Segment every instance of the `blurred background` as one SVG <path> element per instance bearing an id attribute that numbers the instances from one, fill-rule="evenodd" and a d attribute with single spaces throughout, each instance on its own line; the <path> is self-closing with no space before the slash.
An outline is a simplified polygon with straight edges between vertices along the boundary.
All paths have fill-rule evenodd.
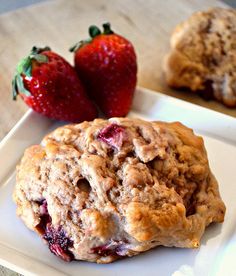
<path id="1" fill-rule="evenodd" d="M 47 1 L 51 1 L 49 0 L 1 0 L 0 3 L 0 13 L 3 13 L 9 11 L 14 10 L 18 8 L 23 7 L 37 3 Z M 228 3 L 226 4 L 233 6 L 231 7 L 236 7 L 236 0 L 224 0 L 223 2 Z M 76 0 L 79 1 L 81 0 Z M 71 0 L 67 0 L 69 1 Z"/>
<path id="2" fill-rule="evenodd" d="M 4 13 L 13 10 L 30 5 L 41 2 L 45 1 L 49 1 L 47 0 L 1 0 L 0 3 L 0 13 Z"/>
<path id="3" fill-rule="evenodd" d="M 32 46 L 49 46 L 73 64 L 73 56 L 67 49 L 77 41 L 88 38 L 88 27 L 93 24 L 100 25 L 107 21 L 111 22 L 113 30 L 128 38 L 134 45 L 138 59 L 138 85 L 212 109 L 221 112 L 231 115 L 236 117 L 236 109 L 230 109 L 214 101 L 207 102 L 194 94 L 173 90 L 166 86 L 163 76 L 162 69 L 163 58 L 169 49 L 170 37 L 175 25 L 186 19 L 194 12 L 216 6 L 224 6 L 226 2 L 232 6 L 236 6 L 236 0 L 227 0 L 223 2 L 219 0 L 164 0 L 129 0 L 123 1 L 117 0 L 0 0 L 0 93 L 1 97 L 0 112 L 0 141 L 23 115 L 28 108 L 20 99 L 12 102 L 11 91 L 11 83 L 17 63 L 20 59 L 28 54 Z"/>

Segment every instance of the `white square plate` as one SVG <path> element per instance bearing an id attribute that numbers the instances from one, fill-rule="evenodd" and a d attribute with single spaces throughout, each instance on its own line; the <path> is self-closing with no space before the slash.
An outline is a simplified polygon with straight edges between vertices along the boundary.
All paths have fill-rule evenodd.
<path id="1" fill-rule="evenodd" d="M 225 220 L 223 224 L 212 225 L 208 227 L 203 237 L 201 247 L 197 250 L 159 247 L 135 257 L 129 258 L 105 265 L 82 262 L 76 262 L 66 263 L 60 260 L 52 254 L 36 234 L 27 229 L 21 221 L 15 214 L 15 206 L 11 198 L 12 191 L 15 183 L 15 167 L 25 148 L 35 143 L 39 143 L 44 135 L 59 125 L 31 111 L 26 114 L 3 140 L 0 145 L 0 264 L 26 275 L 100 275 L 104 276 L 109 275 L 156 275 L 190 276 L 195 275 L 235 275 L 236 271 L 236 230 L 236 169 L 235 165 L 236 155 L 236 119 L 165 95 L 139 88 L 136 92 L 132 110 L 128 116 L 133 117 L 139 117 L 151 120 L 180 121 L 193 129 L 198 133 L 204 136 L 205 143 L 208 153 L 210 163 L 212 170 L 219 182 L 221 194 L 227 208 Z"/>

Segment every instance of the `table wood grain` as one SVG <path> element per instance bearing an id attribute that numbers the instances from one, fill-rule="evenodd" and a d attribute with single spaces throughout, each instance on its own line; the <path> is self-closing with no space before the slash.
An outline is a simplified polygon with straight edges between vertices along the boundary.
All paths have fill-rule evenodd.
<path id="1" fill-rule="evenodd" d="M 14 74 L 14 70 L 19 59 L 26 55 L 33 45 L 43 46 L 48 44 L 54 50 L 72 62 L 72 54 L 68 52 L 68 48 L 77 41 L 87 37 L 87 29 L 89 25 L 94 24 L 100 25 L 106 21 L 111 22 L 113 29 L 118 33 L 122 34 L 133 42 L 138 56 L 138 85 L 142 86 L 210 108 L 236 117 L 236 109 L 229 109 L 216 102 L 207 102 L 195 95 L 181 91 L 174 91 L 166 86 L 161 69 L 163 57 L 169 48 L 169 37 L 175 25 L 189 16 L 195 11 L 205 9 L 211 6 L 223 6 L 224 4 L 214 0 L 181 0 L 177 1 L 171 0 L 160 1 L 154 0 L 128 0 L 124 1 L 112 0 L 88 0 L 84 1 L 68 0 L 46 1 L 40 4 L 17 10 L 13 12 L 0 15 L 0 38 L 1 42 L 0 49 L 0 139 L 8 132 L 19 119 L 27 109 L 20 99 L 16 102 L 12 101 L 11 94 L 11 80 Z"/>
<path id="2" fill-rule="evenodd" d="M 189 16 L 195 11 L 204 9 L 215 6 L 224 6 L 224 4 L 215 0 L 177 0 L 158 0 L 88 0 L 84 1 L 68 0 L 56 0 L 54 1 L 49 1 L 0 15 L 0 107 L 0 139 L 3 138 L 21 117 L 27 109 L 24 103 L 19 99 L 16 102 L 12 101 L 11 92 L 11 82 L 17 62 L 28 53 L 33 45 L 42 46 L 48 45 L 55 51 L 65 57 L 68 61 L 72 62 L 73 58 L 72 54 L 68 52 L 68 48 L 76 42 L 87 37 L 87 30 L 89 25 L 94 24 L 100 25 L 104 22 L 109 21 L 115 31 L 131 40 L 135 47 L 138 59 L 138 85 L 200 105 L 236 117 L 236 109 L 229 109 L 216 102 L 207 102 L 195 95 L 186 92 L 173 90 L 167 87 L 164 80 L 162 72 L 162 63 L 164 55 L 168 52 L 170 35 L 175 25 Z"/>

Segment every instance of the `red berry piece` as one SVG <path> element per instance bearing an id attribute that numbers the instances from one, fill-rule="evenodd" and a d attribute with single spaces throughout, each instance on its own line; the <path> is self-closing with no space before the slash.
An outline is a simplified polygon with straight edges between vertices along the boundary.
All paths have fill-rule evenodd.
<path id="1" fill-rule="evenodd" d="M 124 141 L 125 141 L 127 136 L 126 132 L 124 128 L 116 124 L 110 124 L 110 125 L 102 129 L 99 133 L 97 137 L 99 139 L 111 146 L 117 149 L 119 149 L 122 145 Z"/>
<path id="2" fill-rule="evenodd" d="M 70 239 L 66 237 L 66 235 L 61 226 L 56 229 L 53 227 L 51 223 L 48 223 L 46 227 L 46 230 L 44 235 L 43 236 L 44 239 L 48 242 L 49 248 L 53 254 L 54 253 L 57 256 L 61 258 L 65 261 L 69 262 L 70 261 L 74 259 L 73 255 L 69 250 L 69 246 L 70 248 L 73 244 L 73 243 Z"/>

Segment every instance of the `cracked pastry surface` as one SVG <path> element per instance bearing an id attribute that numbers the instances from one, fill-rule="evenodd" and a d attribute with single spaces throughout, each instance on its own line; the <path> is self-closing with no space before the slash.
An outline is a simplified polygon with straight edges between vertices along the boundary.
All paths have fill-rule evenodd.
<path id="1" fill-rule="evenodd" d="M 164 64 L 164 70 L 167 83 L 169 86 L 177 88 L 188 88 L 193 91 L 198 91 L 204 98 L 213 98 L 221 102 L 227 106 L 232 107 L 236 106 L 236 9 L 213 8 L 206 11 L 196 12 L 187 20 L 176 27 L 171 37 L 171 49 L 169 54 L 165 57 Z"/>
<path id="2" fill-rule="evenodd" d="M 67 261 L 74 259 L 102 263 L 108 263 L 122 257 L 135 255 L 159 245 L 193 248 L 198 247 L 206 226 L 213 222 L 224 222 L 225 206 L 220 197 L 217 182 L 209 167 L 207 155 L 202 138 L 195 135 L 192 130 L 179 123 L 149 122 L 138 119 L 120 118 L 112 118 L 108 120 L 98 119 L 91 122 L 84 122 L 80 124 L 60 127 L 45 137 L 40 145 L 34 145 L 26 150 L 17 169 L 17 180 L 13 196 L 17 206 L 17 213 L 28 227 L 39 234 L 48 245 L 51 251 L 58 256 Z"/>

